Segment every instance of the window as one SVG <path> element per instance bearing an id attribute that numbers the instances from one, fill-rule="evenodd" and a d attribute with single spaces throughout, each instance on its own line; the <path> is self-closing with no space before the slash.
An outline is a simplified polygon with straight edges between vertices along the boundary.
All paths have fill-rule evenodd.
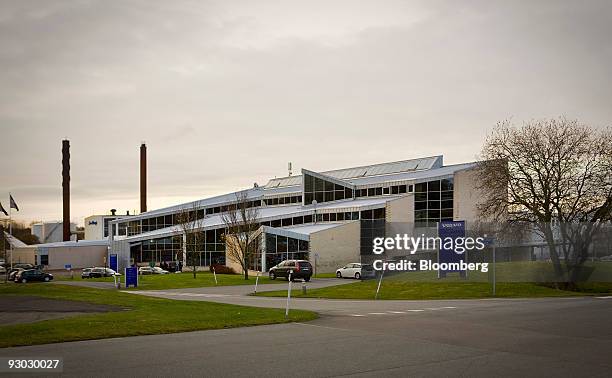
<path id="1" fill-rule="evenodd" d="M 453 178 L 437 180 L 422 183 L 418 183 L 414 185 L 415 197 L 414 195 L 415 222 L 420 222 L 431 226 L 435 226 L 435 222 L 442 220 L 453 220 Z"/>
<path id="2" fill-rule="evenodd" d="M 307 205 L 311 204 L 314 199 L 319 203 L 326 202 L 335 201 L 353 197 L 353 191 L 351 188 L 322 179 L 305 173 L 303 178 L 304 182 L 304 204 Z"/>
<path id="3" fill-rule="evenodd" d="M 43 265 L 48 266 L 49 264 L 49 256 L 47 255 L 40 255 L 40 265 Z"/>

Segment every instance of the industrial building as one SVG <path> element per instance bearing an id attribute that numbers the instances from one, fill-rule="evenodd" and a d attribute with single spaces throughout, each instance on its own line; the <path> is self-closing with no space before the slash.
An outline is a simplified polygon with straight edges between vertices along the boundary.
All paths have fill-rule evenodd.
<path id="1" fill-rule="evenodd" d="M 349 262 L 367 261 L 372 255 L 372 238 L 394 232 L 399 225 L 414 227 L 434 227 L 440 220 L 468 220 L 476 217 L 476 195 L 472 175 L 476 162 L 444 166 L 442 155 L 422 158 L 320 172 L 302 169 L 302 174 L 272 179 L 265 185 L 156 210 L 146 212 L 127 218 L 109 221 L 113 231 L 110 240 L 109 254 L 117 256 L 120 269 L 130 264 L 182 260 L 186 259 L 182 231 L 176 216 L 187 209 L 195 212 L 198 221 L 197 230 L 203 243 L 196 255 L 198 265 L 202 267 L 215 263 L 237 266 L 227 255 L 226 230 L 223 214 L 235 208 L 238 199 L 248 201 L 248 207 L 257 208 L 260 231 L 261 253 L 252 260 L 250 269 L 264 272 L 282 260 L 296 258 L 309 260 L 318 267 L 318 272 L 332 272 L 340 266 Z"/>
<path id="2" fill-rule="evenodd" d="M 31 234 L 38 237 L 40 243 L 54 243 L 63 241 L 63 221 L 53 221 L 51 222 L 41 222 L 32 224 L 31 229 Z M 71 236 L 75 234 L 77 230 L 77 225 L 74 223 L 70 223 L 70 228 Z"/>
<path id="3" fill-rule="evenodd" d="M 109 235 L 109 222 L 115 220 L 125 218 L 130 216 L 129 212 L 125 215 L 117 215 L 115 209 L 112 209 L 110 215 L 93 215 L 89 216 L 84 219 L 84 240 L 98 240 L 107 239 Z M 117 231 L 117 235 L 126 235 L 126 227 L 120 227 Z"/>

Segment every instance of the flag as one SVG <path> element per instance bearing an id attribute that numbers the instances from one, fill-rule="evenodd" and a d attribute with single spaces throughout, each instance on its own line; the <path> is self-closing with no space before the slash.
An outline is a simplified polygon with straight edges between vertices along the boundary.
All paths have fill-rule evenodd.
<path id="1" fill-rule="evenodd" d="M 11 196 L 13 195 L 9 195 L 10 199 L 10 208 L 14 209 L 18 211 L 19 211 L 19 209 L 13 197 Z"/>
<path id="2" fill-rule="evenodd" d="M 0 211 L 4 213 L 6 217 L 7 216 L 9 215 L 7 211 L 3 208 L 2 204 L 0 202 Z"/>

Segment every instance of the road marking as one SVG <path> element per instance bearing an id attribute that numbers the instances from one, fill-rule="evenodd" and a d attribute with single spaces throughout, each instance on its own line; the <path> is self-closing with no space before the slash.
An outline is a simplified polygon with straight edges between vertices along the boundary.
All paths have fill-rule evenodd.
<path id="1" fill-rule="evenodd" d="M 612 296 L 603 296 L 599 297 L 597 297 L 595 298 L 602 299 L 612 299 Z"/>
<path id="2" fill-rule="evenodd" d="M 397 314 L 404 314 L 407 312 L 401 311 L 387 311 L 388 313 Z"/>
<path id="3" fill-rule="evenodd" d="M 426 310 L 418 309 L 412 309 L 410 310 L 406 310 L 409 312 L 422 312 Z"/>
<path id="4" fill-rule="evenodd" d="M 358 317 L 363 317 L 366 315 L 356 314 L 352 314 L 349 316 Z"/>
<path id="5" fill-rule="evenodd" d="M 367 314 L 371 315 L 385 315 L 388 313 L 380 312 L 374 312 L 370 313 Z"/>

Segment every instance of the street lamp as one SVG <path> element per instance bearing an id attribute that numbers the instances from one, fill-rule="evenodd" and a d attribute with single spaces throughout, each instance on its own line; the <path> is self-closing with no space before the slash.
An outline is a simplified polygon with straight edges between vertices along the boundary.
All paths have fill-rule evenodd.
<path id="1" fill-rule="evenodd" d="M 314 207 L 314 222 L 315 224 L 317 223 L 317 219 L 316 208 L 317 202 L 318 201 L 314 200 L 313 199 L 312 204 Z"/>

